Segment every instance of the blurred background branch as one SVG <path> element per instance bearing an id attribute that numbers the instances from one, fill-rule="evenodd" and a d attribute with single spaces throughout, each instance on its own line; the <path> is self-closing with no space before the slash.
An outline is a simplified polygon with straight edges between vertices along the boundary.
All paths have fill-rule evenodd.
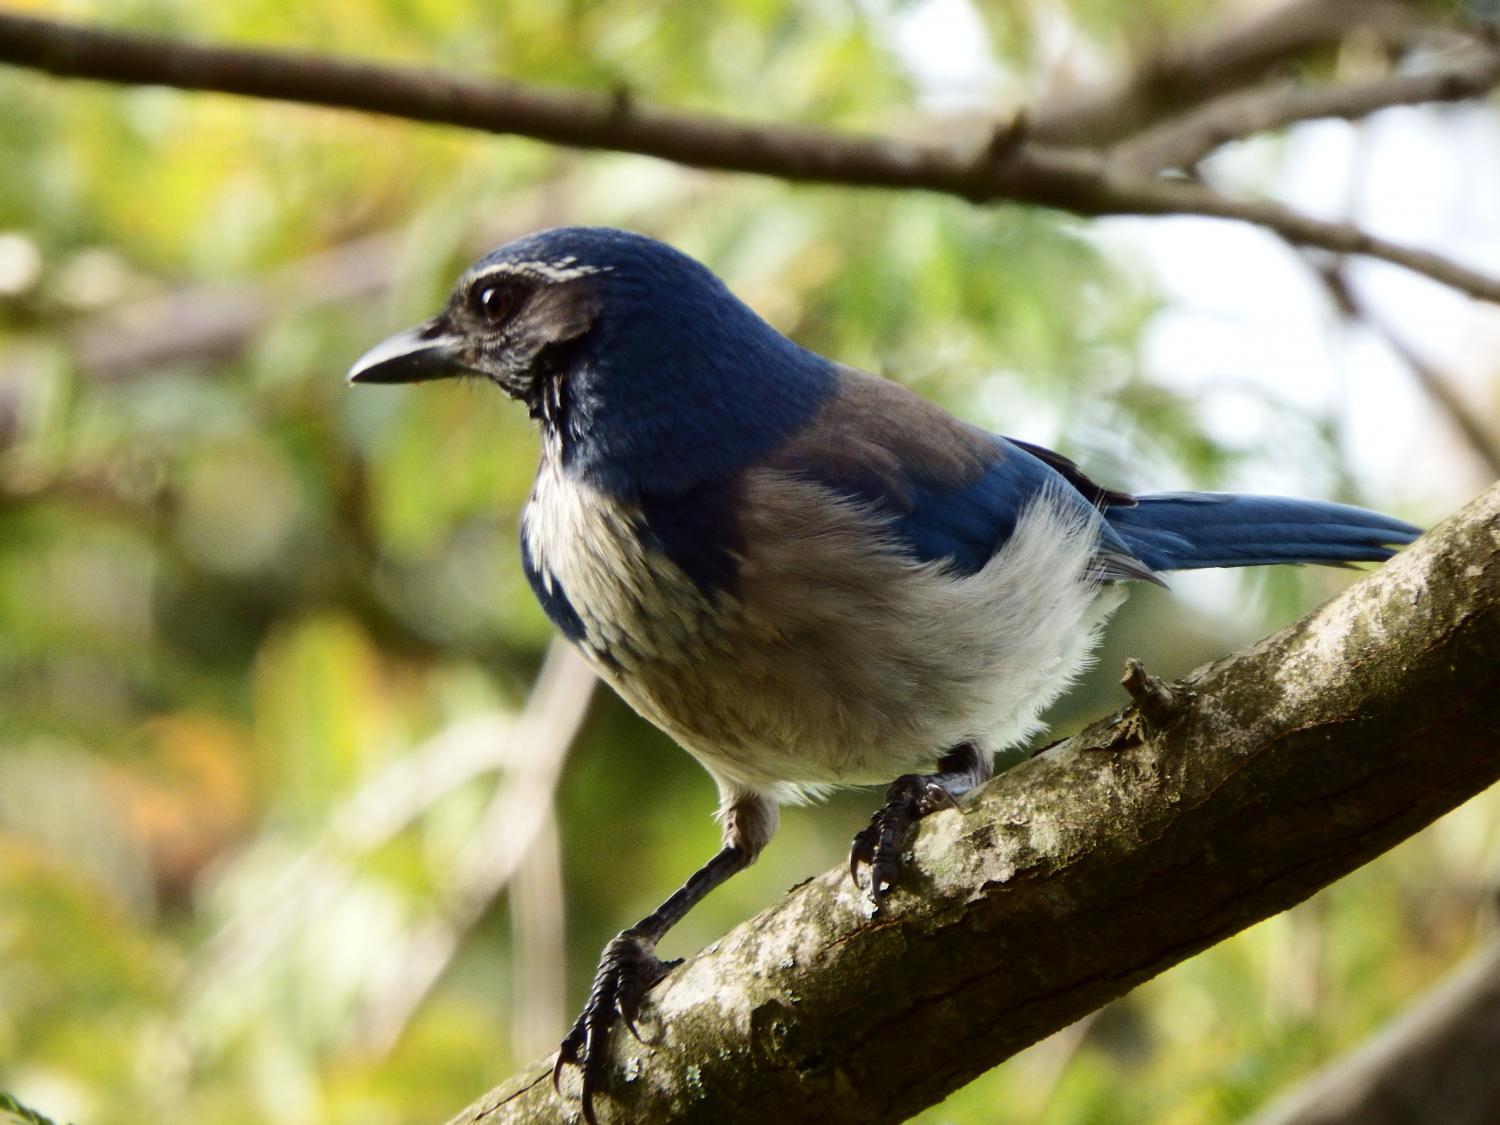
<path id="1" fill-rule="evenodd" d="M 1454 1125 L 1482 1125 L 1493 1120 L 1495 1107 L 1500 1104 L 1500 1072 L 1493 1063 L 1500 1054 L 1500 945 L 1492 941 L 1359 1048 L 1337 1061 L 1254 1117 L 1250 1125 L 1398 1125 L 1421 1120 L 1440 1121 Z"/>
<path id="2" fill-rule="evenodd" d="M 382 231 L 350 240 L 276 268 L 261 276 L 224 284 L 186 287 L 122 304 L 81 325 L 74 341 L 77 363 L 87 373 L 105 380 L 126 378 L 183 362 L 225 359 L 240 355 L 280 318 L 297 309 L 380 299 L 396 285 L 403 237 L 400 231 Z M 559 178 L 541 185 L 530 199 L 513 198 L 506 221 L 470 235 L 469 252 L 475 255 L 546 223 L 555 196 L 568 193 L 570 187 Z"/>
<path id="3" fill-rule="evenodd" d="M 1416 5 L 1384 0 L 1296 0 L 1245 16 L 1243 12 L 1218 21 L 1220 26 L 1153 47 L 1125 74 L 1115 79 L 1089 83 L 1083 89 L 1054 95 L 1030 114 L 1031 134 L 1045 143 L 1105 147 L 1122 142 L 1161 122 L 1274 76 L 1293 63 L 1336 50 L 1354 36 L 1370 36 L 1398 51 L 1427 44 L 1445 31 Z"/>
<path id="4" fill-rule="evenodd" d="M 1156 169 L 1140 150 L 1115 164 L 1082 147 L 1039 146 L 1029 139 L 1023 118 L 994 132 L 986 145 L 937 145 L 775 124 L 754 125 L 650 107 L 625 90 L 601 97 L 517 82 L 483 83 L 431 71 L 404 70 L 310 54 L 211 46 L 0 12 L 0 59 L 66 77 L 172 86 L 336 107 L 523 136 L 578 148 L 601 148 L 657 157 L 698 167 L 770 175 L 794 181 L 943 192 L 978 203 L 1003 200 L 1057 208 L 1089 216 L 1189 214 L 1244 221 L 1269 228 L 1297 244 L 1388 260 L 1484 299 L 1500 302 L 1500 281 L 1449 258 L 1260 201 L 1241 201 L 1191 185 L 1155 181 L 1135 173 Z M 1475 45 L 1485 56 L 1468 69 L 1372 90 L 1262 93 L 1252 113 L 1243 102 L 1188 125 L 1184 139 L 1152 142 L 1151 150 L 1174 160 L 1177 147 L 1207 151 L 1226 116 L 1242 126 L 1264 120 L 1276 126 L 1315 115 L 1346 116 L 1371 112 L 1389 101 L 1444 100 L 1482 95 L 1500 81 L 1500 63 L 1492 47 Z M 1240 136 L 1229 126 L 1226 141 Z"/>
<path id="5" fill-rule="evenodd" d="M 1457 101 L 1482 97 L 1500 81 L 1500 51 L 1487 47 L 1455 51 L 1461 57 L 1440 67 L 1416 73 L 1384 75 L 1369 81 L 1319 87 L 1276 86 L 1219 98 L 1196 110 L 1122 142 L 1115 148 L 1112 160 L 1123 171 L 1144 175 L 1168 169 L 1190 169 L 1229 143 L 1280 130 L 1299 122 L 1333 118 L 1354 121 L 1395 106 Z"/>
<path id="6" fill-rule="evenodd" d="M 1483 463 L 1488 473 L 1500 480 L 1500 438 L 1492 424 L 1486 423 L 1452 387 L 1450 378 L 1416 353 L 1412 346 L 1368 308 L 1352 287 L 1346 270 L 1338 265 L 1313 266 L 1323 281 L 1335 306 L 1350 322 L 1373 331 L 1400 360 L 1433 403 L 1441 410 L 1463 441 Z"/>
<path id="7" fill-rule="evenodd" d="M 511 879 L 524 872 L 525 886 L 514 913 L 517 935 L 524 943 L 517 958 L 518 997 L 515 1007 L 518 1041 L 535 1045 L 541 1028 L 555 1029 L 563 1016 L 558 967 L 563 959 L 561 889 L 553 800 L 563 761 L 583 720 L 596 678 L 572 645 L 554 639 L 529 701 L 509 739 L 525 752 L 499 784 L 450 871 L 446 872 L 431 911 L 386 979 L 372 983 L 360 1039 L 374 1050 L 389 1052 L 419 1004 L 448 967 L 464 937 Z"/>

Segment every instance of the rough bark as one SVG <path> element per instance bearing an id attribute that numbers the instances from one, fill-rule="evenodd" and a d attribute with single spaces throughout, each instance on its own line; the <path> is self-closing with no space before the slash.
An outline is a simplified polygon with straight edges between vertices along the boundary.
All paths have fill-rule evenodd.
<path id="1" fill-rule="evenodd" d="M 923 823 L 912 847 L 913 861 L 885 916 L 870 918 L 843 869 L 814 878 L 674 971 L 648 998 L 638 1040 L 616 1035 L 610 1091 L 596 1099 L 601 1122 L 895 1122 L 935 1102 L 995 1064 L 1195 953 L 1298 901 L 1369 860 L 1500 777 L 1500 484 L 1397 558 L 1303 620 L 1234 656 L 1209 664 L 1169 689 L 1132 677 L 1151 719 L 1134 706 L 999 777 L 962 812 L 943 811 Z M 569 1121 L 579 1103 L 551 1092 L 548 1059 L 525 1068 L 453 1120 L 453 1124 Z"/>

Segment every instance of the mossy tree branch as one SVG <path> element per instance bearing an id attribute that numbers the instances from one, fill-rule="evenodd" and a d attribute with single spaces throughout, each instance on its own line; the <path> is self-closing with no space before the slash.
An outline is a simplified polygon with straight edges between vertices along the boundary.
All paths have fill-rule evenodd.
<path id="1" fill-rule="evenodd" d="M 595 1101 L 603 1122 L 896 1122 L 935 1102 L 1003 1059 L 1216 942 L 1312 895 L 1500 778 L 1500 484 L 1437 530 L 1306 618 L 1238 654 L 1205 666 L 1169 690 L 1153 691 L 1150 719 L 1133 706 L 994 780 L 964 813 L 942 812 L 925 821 L 913 845 L 913 863 L 886 916 L 871 919 L 842 868 L 811 880 L 677 969 L 649 995 L 639 1041 L 616 1034 L 611 1089 Z M 459 1115 L 452 1125 L 571 1119 L 578 1103 L 551 1092 L 548 1061 L 540 1059 Z"/>

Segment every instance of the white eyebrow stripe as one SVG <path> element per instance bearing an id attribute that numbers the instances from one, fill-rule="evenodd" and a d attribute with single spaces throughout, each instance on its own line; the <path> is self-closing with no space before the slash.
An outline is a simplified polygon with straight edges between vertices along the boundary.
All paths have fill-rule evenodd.
<path id="1" fill-rule="evenodd" d="M 476 272 L 470 284 L 476 284 L 489 277 L 521 275 L 549 282 L 562 282 L 585 276 L 611 271 L 613 267 L 578 264 L 575 257 L 569 256 L 555 261 L 531 260 L 499 263 Z"/>

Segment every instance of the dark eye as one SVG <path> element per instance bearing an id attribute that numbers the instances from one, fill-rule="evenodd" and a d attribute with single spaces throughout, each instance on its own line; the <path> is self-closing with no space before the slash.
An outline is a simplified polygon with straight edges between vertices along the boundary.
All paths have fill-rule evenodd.
<path id="1" fill-rule="evenodd" d="M 472 297 L 472 303 L 475 310 L 480 316 L 492 324 L 498 325 L 508 317 L 515 307 L 517 293 L 511 285 L 489 284 L 478 287 Z"/>

